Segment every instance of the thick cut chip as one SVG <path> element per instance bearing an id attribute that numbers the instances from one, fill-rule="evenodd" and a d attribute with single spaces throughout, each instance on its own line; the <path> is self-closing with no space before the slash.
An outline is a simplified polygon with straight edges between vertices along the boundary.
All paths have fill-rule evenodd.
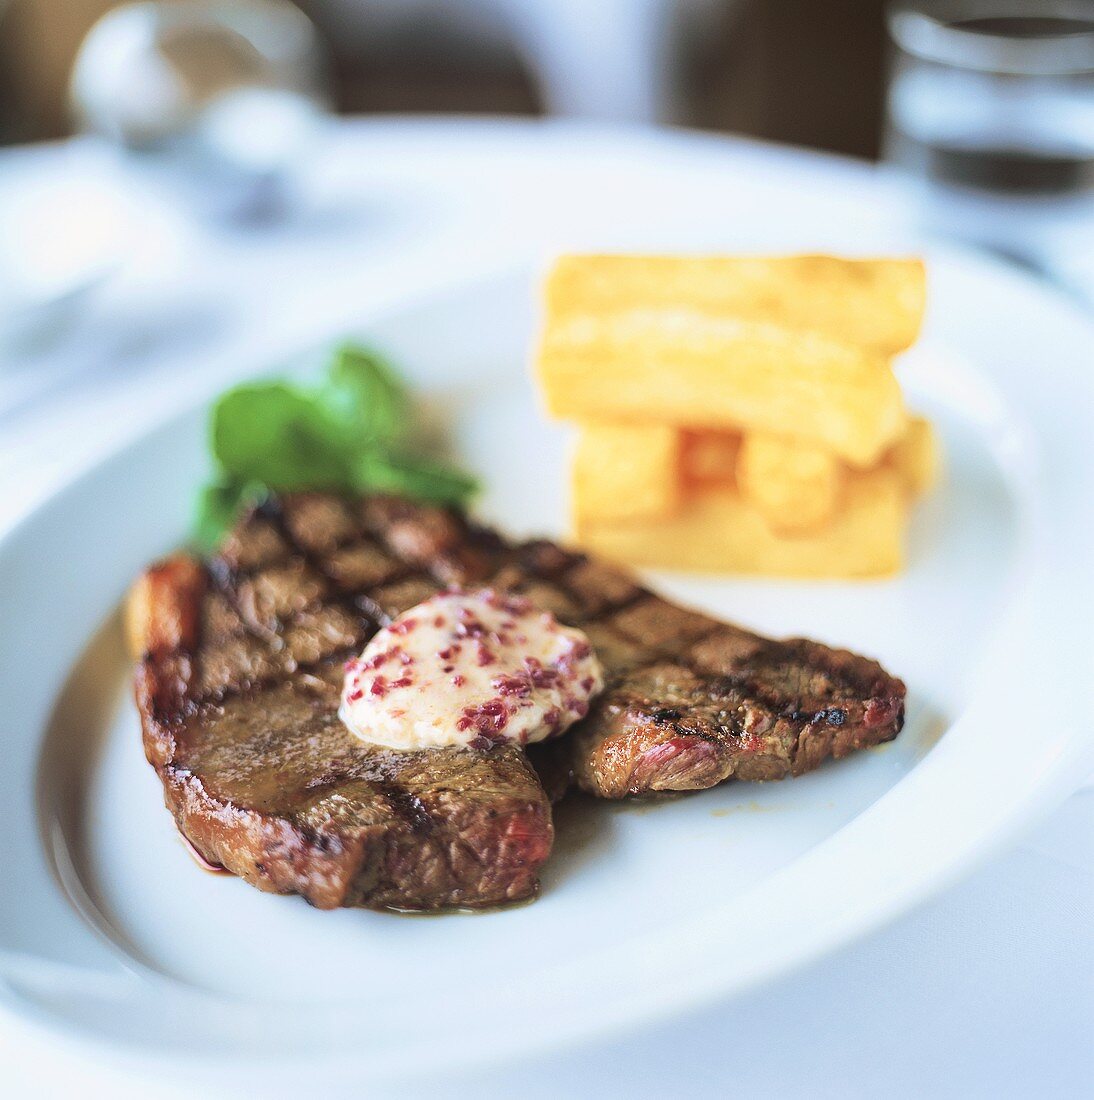
<path id="1" fill-rule="evenodd" d="M 573 504 L 576 523 L 658 518 L 671 514 L 679 503 L 679 431 L 664 425 L 597 422 L 581 426 L 573 464 Z"/>
<path id="2" fill-rule="evenodd" d="M 727 432 L 702 431 L 683 433 L 681 462 L 684 481 L 702 484 L 734 485 L 736 478 L 736 467 L 741 438 L 738 434 Z"/>
<path id="3" fill-rule="evenodd" d="M 940 465 L 939 448 L 936 435 L 930 422 L 922 417 L 914 416 L 909 418 L 905 434 L 891 449 L 886 457 L 887 463 L 900 474 L 908 491 L 915 497 L 926 495 L 937 481 Z"/>
<path id="4" fill-rule="evenodd" d="M 582 546 L 613 561 L 631 565 L 705 572 L 729 572 L 809 578 L 847 578 L 887 576 L 901 569 L 909 500 L 900 476 L 892 469 L 880 468 L 847 477 L 839 509 L 827 526 L 805 534 L 785 536 L 772 531 L 763 513 L 733 490 L 714 487 L 697 490 L 671 519 L 645 523 L 585 525 L 576 532 Z"/>
<path id="5" fill-rule="evenodd" d="M 741 495 L 761 512 L 774 531 L 788 534 L 818 529 L 830 520 L 837 510 L 845 468 L 831 452 L 784 437 L 756 432 L 745 434 L 740 447 L 736 470 L 736 484 Z"/>
<path id="6" fill-rule="evenodd" d="M 767 431 L 823 446 L 857 467 L 871 467 L 898 438 L 906 423 L 900 388 L 889 364 L 883 357 L 820 335 L 793 331 L 769 323 L 716 317 L 694 309 L 645 308 L 549 317 L 539 350 L 538 371 L 551 414 L 576 420 L 625 419 L 694 428 Z"/>
<path id="7" fill-rule="evenodd" d="M 718 316 L 770 322 L 788 328 L 815 332 L 889 356 L 912 345 L 920 329 L 925 303 L 925 268 L 919 259 L 853 259 L 817 255 L 770 257 L 599 255 L 571 255 L 559 258 L 547 282 L 547 305 L 553 318 L 570 313 L 593 313 L 635 309 L 689 308 Z"/>

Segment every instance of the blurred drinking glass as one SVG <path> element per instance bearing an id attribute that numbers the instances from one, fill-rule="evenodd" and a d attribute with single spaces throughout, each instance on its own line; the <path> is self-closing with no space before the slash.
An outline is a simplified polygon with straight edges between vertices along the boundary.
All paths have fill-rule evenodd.
<path id="1" fill-rule="evenodd" d="M 324 57 L 316 32 L 307 17 L 287 0 L 160 0 L 121 5 L 100 18 L 84 40 L 73 71 L 71 89 L 74 108 L 85 128 L 114 140 L 149 164 L 156 163 L 205 210 L 240 217 L 261 218 L 279 212 L 294 171 L 316 133 L 327 100 Z"/>
<path id="2" fill-rule="evenodd" d="M 895 49 L 887 102 L 886 158 L 902 168 L 916 188 L 923 218 L 929 229 L 987 246 L 1028 264 L 1066 277 L 1088 262 L 1094 279 L 1094 4 L 1033 0 L 941 0 L 897 5 L 890 10 L 889 26 Z"/>

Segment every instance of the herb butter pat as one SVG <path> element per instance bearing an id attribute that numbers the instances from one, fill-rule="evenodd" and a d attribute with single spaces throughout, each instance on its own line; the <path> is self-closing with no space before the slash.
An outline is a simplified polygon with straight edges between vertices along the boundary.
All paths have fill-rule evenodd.
<path id="1" fill-rule="evenodd" d="M 405 612 L 371 640 L 359 658 L 347 664 L 339 716 L 350 731 L 365 741 L 405 751 L 451 746 L 485 749 L 500 743 L 527 744 L 558 735 L 588 712 L 591 699 L 604 688 L 603 671 L 586 635 L 566 626 L 522 597 L 486 589 L 472 592 L 446 591 Z"/>

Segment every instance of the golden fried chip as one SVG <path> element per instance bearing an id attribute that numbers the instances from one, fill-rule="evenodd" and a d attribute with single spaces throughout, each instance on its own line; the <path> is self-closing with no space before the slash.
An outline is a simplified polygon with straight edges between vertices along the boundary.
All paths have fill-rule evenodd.
<path id="1" fill-rule="evenodd" d="M 538 354 L 538 371 L 551 414 L 577 420 L 622 419 L 668 424 L 689 428 L 771 432 L 825 447 L 857 467 L 873 466 L 904 429 L 905 417 L 900 390 L 889 363 L 880 357 L 812 333 L 800 333 L 763 322 L 729 320 L 686 309 L 643 309 L 594 314 L 572 314 L 549 320 Z"/>
<path id="2" fill-rule="evenodd" d="M 623 524 L 583 524 L 576 531 L 577 541 L 590 551 L 627 565 L 705 572 L 724 572 L 806 578 L 860 578 L 888 576 L 902 568 L 909 501 L 900 477 L 893 469 L 881 468 L 849 476 L 837 514 L 821 529 L 790 537 L 773 532 L 763 513 L 733 490 L 713 487 L 698 490 L 682 503 L 679 513 L 670 519 Z"/>
<path id="3" fill-rule="evenodd" d="M 787 328 L 811 331 L 888 356 L 906 349 L 917 337 L 924 313 L 926 285 L 924 264 L 918 259 L 855 259 L 821 255 L 767 257 L 725 256 L 569 255 L 559 258 L 547 280 L 547 305 L 550 316 L 609 313 L 637 309 L 687 309 L 718 317 L 768 322 Z"/>
<path id="4" fill-rule="evenodd" d="M 823 525 L 835 513 L 844 477 L 844 467 L 832 453 L 812 445 L 763 432 L 751 432 L 744 435 L 739 452 L 736 470 L 736 484 L 741 495 L 761 512 L 775 531 L 785 533 L 813 530 Z"/>
<path id="5" fill-rule="evenodd" d="M 572 483 L 573 507 L 576 523 L 666 517 L 675 510 L 679 499 L 679 431 L 665 425 L 596 422 L 581 425 L 574 457 Z"/>

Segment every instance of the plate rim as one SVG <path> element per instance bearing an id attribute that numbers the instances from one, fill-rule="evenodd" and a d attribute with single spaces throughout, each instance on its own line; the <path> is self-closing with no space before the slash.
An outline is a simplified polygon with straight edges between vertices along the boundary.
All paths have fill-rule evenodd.
<path id="1" fill-rule="evenodd" d="M 1067 786 L 1059 782 L 1074 762 L 1074 753 L 1060 757 L 1054 768 L 1041 774 L 1024 799 L 1021 812 L 1013 812 L 977 846 L 968 845 L 961 855 L 935 868 L 933 877 L 924 875 L 912 890 L 895 893 L 884 904 L 860 911 L 857 920 L 847 921 L 837 934 L 817 937 L 799 951 L 784 953 L 783 963 L 725 989 L 721 980 L 708 980 L 702 990 L 677 991 L 666 999 L 665 989 L 640 1011 L 634 997 L 625 1009 L 591 1027 L 587 1016 L 567 1035 L 564 1022 L 552 1030 L 550 1039 L 532 1035 L 507 1039 L 507 1055 L 518 1056 L 558 1044 L 607 1037 L 646 1022 L 746 992 L 757 985 L 803 965 L 889 921 L 945 887 L 994 852 L 1038 814 L 1067 793 Z M 0 534 L 0 555 L 43 515 L 72 493 L 78 492 L 86 480 L 113 463 L 120 463 L 145 440 L 202 406 L 210 394 L 193 392 L 184 406 L 147 424 L 114 447 L 90 457 Z M 472 279 L 454 278 L 442 286 L 431 286 L 388 305 L 358 322 L 362 329 L 394 315 L 410 312 L 435 299 L 442 299 L 511 272 L 526 272 L 527 265 L 508 265 L 485 274 L 478 271 Z M 484 1051 L 478 1059 L 468 1049 L 448 1051 L 445 1061 L 468 1066 L 494 1060 L 492 1053 Z M 863 819 L 868 817 L 893 791 L 805 855 L 826 847 Z M 0 978 L 0 1000 L 6 1015 L 14 1012 L 27 1020 L 25 1000 L 22 1014 L 13 1006 L 4 980 Z M 303 346 L 277 358 L 288 361 L 315 348 L 318 342 L 309 337 Z M 60 1024 L 68 1040 L 78 1039 L 62 1020 L 45 1016 L 42 1025 Z M 1066 739 L 1076 753 L 1084 748 L 1077 734 Z M 286 1055 L 286 1063 L 311 1057 L 309 1051 Z M 1029 500 L 1034 515 L 1045 510 L 1034 500 Z M 360 1067 L 356 1056 L 340 1064 Z M 1090 334 L 1094 348 L 1094 326 L 1085 318 Z M 91 1047 L 101 1050 L 101 1042 L 88 1038 Z M 1045 288 L 1030 281 L 1031 288 L 1045 293 Z M 222 1060 L 213 1057 L 210 1064 L 223 1066 Z M 955 725 L 971 707 L 971 701 L 965 712 L 955 718 Z M 1038 524 L 1042 538 L 1047 530 Z"/>

